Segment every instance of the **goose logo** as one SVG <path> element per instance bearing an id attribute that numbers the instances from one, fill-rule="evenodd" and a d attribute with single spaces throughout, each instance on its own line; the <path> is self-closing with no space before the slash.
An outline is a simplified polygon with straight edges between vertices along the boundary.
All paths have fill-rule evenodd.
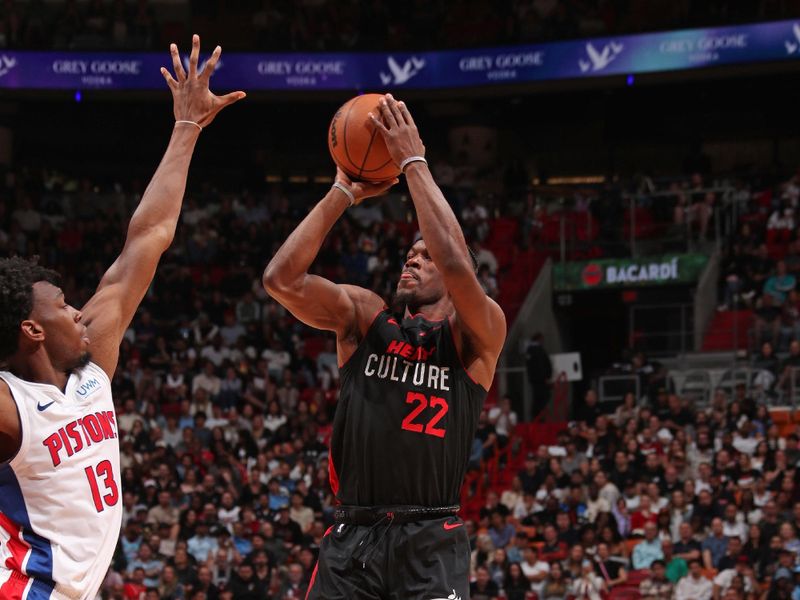
<path id="1" fill-rule="evenodd" d="M 433 598 L 430 600 L 461 600 L 461 597 L 457 594 L 455 590 L 453 588 L 452 594 L 451 594 L 445 598 Z"/>
<path id="2" fill-rule="evenodd" d="M 188 55 L 183 57 L 182 63 L 184 70 L 188 75 L 189 69 L 189 61 L 190 59 Z M 204 62 L 199 62 L 198 67 L 198 74 L 203 72 L 209 60 L 202 61 Z M 220 70 L 224 66 L 221 58 L 217 63 L 215 67 L 215 72 Z"/>
<path id="3" fill-rule="evenodd" d="M 4 54 L 0 56 L 0 77 L 2 77 L 12 70 L 13 68 L 17 66 L 17 59 Z"/>
<path id="4" fill-rule="evenodd" d="M 381 81 L 383 85 L 403 85 L 419 73 L 425 67 L 426 63 L 424 59 L 413 56 L 404 62 L 402 66 L 391 56 L 389 56 L 387 62 L 390 73 L 380 72 Z"/>
<path id="5" fill-rule="evenodd" d="M 784 44 L 788 55 L 793 55 L 797 53 L 800 48 L 800 24 L 795 23 L 792 30 L 794 35 L 794 40 L 785 40 Z"/>
<path id="6" fill-rule="evenodd" d="M 623 44 L 613 41 L 605 45 L 601 51 L 598 51 L 590 41 L 586 45 L 586 51 L 589 61 L 579 59 L 579 66 L 582 73 L 601 71 L 605 69 L 620 55 L 624 48 Z"/>

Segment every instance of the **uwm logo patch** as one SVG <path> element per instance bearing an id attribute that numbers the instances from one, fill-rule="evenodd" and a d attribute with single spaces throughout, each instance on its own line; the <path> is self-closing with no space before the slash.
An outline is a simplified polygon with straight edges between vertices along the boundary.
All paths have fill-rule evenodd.
<path id="1" fill-rule="evenodd" d="M 101 389 L 101 383 L 95 378 L 91 378 L 80 385 L 76 391 L 76 393 L 80 398 L 84 399 L 90 396 Z"/>

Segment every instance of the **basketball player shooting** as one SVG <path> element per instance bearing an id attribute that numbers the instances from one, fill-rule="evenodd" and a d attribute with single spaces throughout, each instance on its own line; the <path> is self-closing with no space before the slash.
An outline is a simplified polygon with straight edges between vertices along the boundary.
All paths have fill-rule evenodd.
<path id="1" fill-rule="evenodd" d="M 468 537 L 457 514 L 459 494 L 479 416 L 505 337 L 505 318 L 499 306 L 482 291 L 458 221 L 433 179 L 424 157 L 425 149 L 408 108 L 388 95 L 380 101 L 380 114 L 371 116 L 396 164 L 404 171 L 417 214 L 422 238 L 410 246 L 396 291 L 395 303 L 405 307 L 395 315 L 374 292 L 355 286 L 337 284 L 307 272 L 331 228 L 348 206 L 385 192 L 396 180 L 380 184 L 353 182 L 339 169 L 335 185 L 291 234 L 264 271 L 264 284 L 266 291 L 304 323 L 336 333 L 341 385 L 329 456 L 330 481 L 338 502 L 336 522 L 323 540 L 318 561 L 309 586 L 308 600 L 398 599 L 409 600 L 467 600 L 470 551 Z"/>
<path id="2" fill-rule="evenodd" d="M 159 259 L 173 239 L 180 212 L 191 157 L 202 128 L 210 124 L 220 110 L 245 96 L 241 91 L 219 97 L 209 92 L 209 81 L 222 50 L 217 46 L 202 72 L 198 72 L 200 40 L 195 34 L 186 74 L 175 45 L 170 46 L 175 78 L 165 69 L 160 70 L 172 92 L 176 122 L 165 154 L 130 221 L 123 251 L 102 278 L 94 295 L 80 311 L 69 304 L 58 284 L 58 274 L 19 257 L 0 260 L 0 358 L 6 371 L 0 372 L 0 599 L 94 599 L 108 569 L 119 535 L 122 512 L 118 434 L 110 384 L 117 364 L 120 341 L 153 278 Z"/>

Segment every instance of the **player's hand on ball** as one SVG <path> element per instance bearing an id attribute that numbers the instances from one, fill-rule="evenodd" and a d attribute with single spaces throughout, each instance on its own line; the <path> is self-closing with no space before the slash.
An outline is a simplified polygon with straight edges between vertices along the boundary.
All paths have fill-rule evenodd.
<path id="1" fill-rule="evenodd" d="M 189 60 L 189 70 L 187 75 L 182 65 L 178 49 L 175 44 L 170 44 L 170 49 L 175 77 L 166 68 L 162 67 L 161 71 L 172 93 L 174 104 L 174 115 L 176 120 L 192 121 L 204 127 L 211 123 L 218 112 L 227 106 L 245 97 L 245 93 L 241 90 L 221 96 L 214 95 L 209 89 L 209 81 L 221 54 L 221 47 L 217 45 L 202 71 L 198 73 L 198 64 L 200 48 L 200 41 L 199 36 L 195 34 L 192 39 L 192 48 Z"/>
<path id="2" fill-rule="evenodd" d="M 385 98 L 381 100 L 379 105 L 380 115 L 370 114 L 371 120 L 383 137 L 390 155 L 397 165 L 401 165 L 404 160 L 413 156 L 425 156 L 425 148 L 413 119 L 407 107 L 404 102 L 395 100 L 391 94 L 386 94 Z"/>
<path id="3" fill-rule="evenodd" d="M 380 183 L 375 183 L 356 181 L 351 180 L 338 166 L 335 181 L 344 185 L 353 193 L 354 198 L 353 203 L 356 205 L 360 204 L 364 199 L 384 195 L 391 187 L 400 181 L 396 178 Z"/>

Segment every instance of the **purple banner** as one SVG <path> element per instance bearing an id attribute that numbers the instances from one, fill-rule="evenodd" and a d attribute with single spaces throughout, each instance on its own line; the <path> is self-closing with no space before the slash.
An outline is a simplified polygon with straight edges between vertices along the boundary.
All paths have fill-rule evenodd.
<path id="1" fill-rule="evenodd" d="M 715 28 L 676 31 L 511 47 L 413 53 L 364 53 L 274 54 L 237 53 L 224 54 L 214 75 L 215 89 L 274 90 L 376 90 L 406 88 L 450 88 L 658 72 L 747 63 L 795 60 L 800 57 L 800 24 L 799 20 Z M 171 67 L 168 53 L 110 53 L 0 51 L 0 89 L 75 89 L 144 90 L 165 89 L 159 70 L 161 66 Z"/>

